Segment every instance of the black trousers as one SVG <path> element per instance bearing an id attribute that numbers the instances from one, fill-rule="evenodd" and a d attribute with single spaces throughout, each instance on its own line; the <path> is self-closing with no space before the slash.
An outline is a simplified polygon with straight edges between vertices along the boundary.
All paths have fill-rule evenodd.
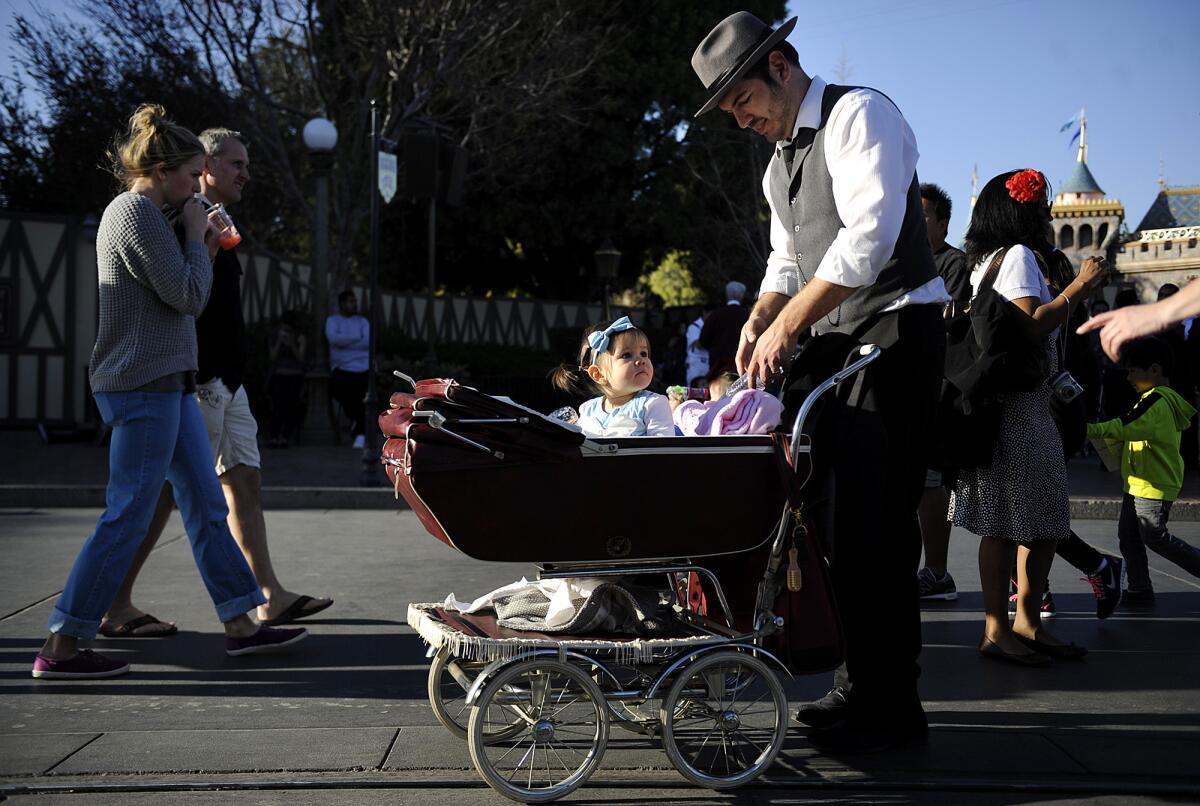
<path id="1" fill-rule="evenodd" d="M 270 426 L 270 434 L 272 439 L 284 438 L 290 441 L 294 439 L 304 413 L 303 394 L 305 376 L 301 374 L 290 375 L 282 374 L 273 374 L 268 381 L 268 391 L 272 404 L 272 414 Z"/>
<path id="2" fill-rule="evenodd" d="M 1089 575 L 1095 572 L 1104 558 L 1099 551 L 1084 541 L 1072 530 L 1068 538 L 1058 541 L 1056 545 L 1056 553 L 1074 567 L 1084 573 Z"/>
<path id="3" fill-rule="evenodd" d="M 884 353 L 854 380 L 845 380 L 821 407 L 814 435 L 814 457 L 817 465 L 815 498 L 806 489 L 805 498 L 813 503 L 814 521 L 827 543 L 837 604 L 846 636 L 847 657 L 835 680 L 853 691 L 855 705 L 866 717 L 885 721 L 923 719 L 917 688 L 922 634 L 916 573 L 922 548 L 917 512 L 926 470 L 934 447 L 936 412 L 944 368 L 945 334 L 939 305 L 916 305 L 877 317 L 874 325 L 855 340 L 880 345 Z M 788 394 L 789 410 L 797 396 Z"/>
<path id="4" fill-rule="evenodd" d="M 356 437 L 364 432 L 363 426 L 365 405 L 364 400 L 367 388 L 367 372 L 357 373 L 336 369 L 331 372 L 330 383 L 330 392 L 332 397 L 341 407 L 346 417 L 351 420 L 351 437 Z"/>

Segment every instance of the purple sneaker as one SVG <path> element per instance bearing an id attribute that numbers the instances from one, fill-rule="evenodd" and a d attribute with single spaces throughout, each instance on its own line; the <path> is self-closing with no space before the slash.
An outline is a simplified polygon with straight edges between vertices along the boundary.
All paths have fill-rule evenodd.
<path id="1" fill-rule="evenodd" d="M 60 660 L 54 660 L 37 654 L 31 676 L 41 679 L 95 679 L 116 677 L 130 672 L 130 664 L 110 659 L 91 650 L 81 650 L 71 658 Z"/>
<path id="2" fill-rule="evenodd" d="M 303 628 L 282 628 L 260 627 L 258 631 L 251 636 L 240 638 L 226 636 L 225 641 L 227 655 L 234 656 L 253 654 L 264 654 L 279 651 L 298 643 L 308 636 L 307 630 Z"/>

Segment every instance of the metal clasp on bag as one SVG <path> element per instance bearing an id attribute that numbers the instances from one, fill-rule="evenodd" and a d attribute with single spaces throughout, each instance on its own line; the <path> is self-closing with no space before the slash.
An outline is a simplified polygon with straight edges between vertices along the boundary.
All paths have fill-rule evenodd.
<path id="1" fill-rule="evenodd" d="M 477 449 L 490 454 L 500 461 L 506 457 L 503 452 L 491 449 L 484 445 L 452 431 L 445 427 L 448 419 L 438 411 L 413 411 L 411 416 L 415 419 L 424 419 L 430 427 L 448 435 Z"/>

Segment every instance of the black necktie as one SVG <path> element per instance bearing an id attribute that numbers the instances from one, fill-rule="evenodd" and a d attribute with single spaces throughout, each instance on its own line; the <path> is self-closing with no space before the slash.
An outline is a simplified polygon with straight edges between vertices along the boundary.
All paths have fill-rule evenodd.
<path id="1" fill-rule="evenodd" d="M 801 128 L 790 142 L 781 147 L 781 152 L 787 171 L 791 172 L 796 154 L 798 148 L 806 148 L 812 144 L 815 136 L 816 130 L 811 128 Z"/>

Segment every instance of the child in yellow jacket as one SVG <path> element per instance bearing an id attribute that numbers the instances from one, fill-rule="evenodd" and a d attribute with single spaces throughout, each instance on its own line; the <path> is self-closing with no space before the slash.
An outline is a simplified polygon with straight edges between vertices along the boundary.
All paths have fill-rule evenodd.
<path id="1" fill-rule="evenodd" d="M 1172 503 L 1178 496 L 1182 486 L 1184 465 L 1180 452 L 1180 436 L 1197 410 L 1167 385 L 1171 362 L 1170 346 L 1159 339 L 1151 337 L 1131 341 L 1122 349 L 1122 364 L 1128 369 L 1128 381 L 1141 396 L 1133 409 L 1119 418 L 1088 425 L 1088 436 L 1123 440 L 1121 458 L 1124 492 L 1118 526 L 1120 547 L 1128 572 L 1128 588 L 1121 601 L 1127 605 L 1153 605 L 1154 597 L 1145 548 L 1149 548 L 1196 576 L 1200 576 L 1200 550 L 1170 534 L 1167 524 Z"/>

